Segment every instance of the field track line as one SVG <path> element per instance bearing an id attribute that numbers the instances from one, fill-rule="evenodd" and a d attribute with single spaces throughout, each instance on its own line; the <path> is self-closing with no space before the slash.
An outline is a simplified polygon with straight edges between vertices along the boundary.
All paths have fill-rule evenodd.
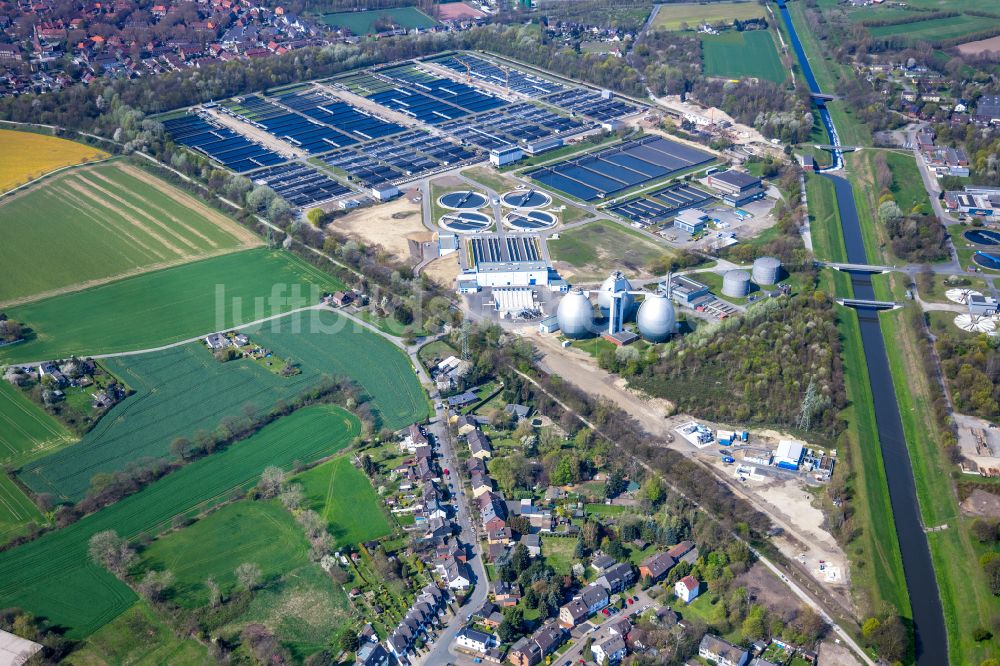
<path id="1" fill-rule="evenodd" d="M 185 207 L 194 210 L 211 222 L 233 236 L 245 247 L 258 247 L 264 244 L 259 236 L 223 213 L 205 204 L 182 190 L 144 170 L 127 163 L 117 165 L 119 170 L 152 187 L 172 200 Z"/>
<path id="2" fill-rule="evenodd" d="M 196 237 L 214 248 L 218 248 L 219 244 L 206 236 L 199 231 L 160 206 L 135 191 L 129 191 L 136 197 L 141 205 L 151 209 L 142 211 L 149 217 L 156 219 L 150 212 L 159 213 L 171 220 L 191 235 Z M 91 170 L 89 175 L 104 183 L 106 187 L 118 190 L 127 189 L 127 187 L 109 178 L 96 170 Z M 178 234 L 176 230 L 170 229 L 170 231 L 187 242 L 182 235 Z"/>
<path id="3" fill-rule="evenodd" d="M 46 173 L 21 185 L 0 193 L 0 200 L 12 195 L 44 179 L 52 177 L 64 171 L 77 168 L 95 165 L 115 159 L 115 155 L 109 155 L 108 157 L 97 160 L 89 161 L 71 165 L 67 165 Z"/>

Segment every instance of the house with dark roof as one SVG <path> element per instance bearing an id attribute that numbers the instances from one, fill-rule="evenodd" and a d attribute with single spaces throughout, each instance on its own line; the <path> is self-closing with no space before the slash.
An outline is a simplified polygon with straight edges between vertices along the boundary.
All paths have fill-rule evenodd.
<path id="1" fill-rule="evenodd" d="M 591 561 L 591 568 L 600 573 L 602 573 L 607 569 L 617 564 L 617 560 L 609 556 L 602 553 L 599 553 L 594 555 Z"/>
<path id="2" fill-rule="evenodd" d="M 618 663 L 623 659 L 627 652 L 626 644 L 622 636 L 610 632 L 606 632 L 594 641 L 591 647 L 591 651 L 595 662 L 599 664 L 609 663 L 614 664 Z"/>
<path id="3" fill-rule="evenodd" d="M 467 435 L 467 439 L 470 449 L 471 455 L 476 458 L 487 459 L 491 457 L 493 450 L 489 440 L 481 430 L 474 430 Z"/>
<path id="4" fill-rule="evenodd" d="M 634 583 L 635 579 L 635 574 L 630 564 L 624 563 L 619 563 L 607 570 L 592 584 L 601 586 L 605 588 L 612 594 L 617 593 L 622 591 Z"/>
<path id="5" fill-rule="evenodd" d="M 584 588 L 579 596 L 588 609 L 588 614 L 596 613 L 608 605 L 609 601 L 609 596 L 607 588 L 595 584 L 591 584 Z"/>
<path id="6" fill-rule="evenodd" d="M 666 553 L 676 561 L 679 561 L 680 559 L 694 548 L 694 543 L 690 541 L 682 541 L 669 549 Z"/>
<path id="7" fill-rule="evenodd" d="M 676 562 L 673 557 L 666 553 L 656 553 L 645 559 L 639 567 L 639 573 L 641 577 L 648 577 L 654 582 L 658 582 L 675 566 Z"/>
<path id="8" fill-rule="evenodd" d="M 568 629 L 572 629 L 589 617 L 590 613 L 588 606 L 579 598 L 574 598 L 561 607 L 558 618 L 560 625 Z"/>

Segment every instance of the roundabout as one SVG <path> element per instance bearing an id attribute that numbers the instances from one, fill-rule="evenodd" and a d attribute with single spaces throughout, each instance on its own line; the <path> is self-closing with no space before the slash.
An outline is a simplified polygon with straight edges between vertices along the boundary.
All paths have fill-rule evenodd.
<path id="1" fill-rule="evenodd" d="M 555 215 L 546 211 L 532 210 L 526 211 L 515 211 L 507 214 L 503 219 L 504 225 L 516 231 L 530 232 L 550 229 L 556 225 L 557 219 Z"/>
<path id="2" fill-rule="evenodd" d="M 551 197 L 547 194 L 537 190 L 528 189 L 524 190 L 515 190 L 504 193 L 500 198 L 503 205 L 510 208 L 540 208 L 550 205 L 552 201 Z"/>
<path id="3" fill-rule="evenodd" d="M 444 215 L 439 219 L 439 226 L 444 229 L 456 233 L 464 234 L 471 233 L 476 233 L 488 230 L 493 224 L 493 220 L 488 216 L 482 213 L 469 211 L 463 211 Z"/>
<path id="4" fill-rule="evenodd" d="M 439 197 L 438 204 L 442 207 L 454 210 L 475 210 L 485 207 L 488 203 L 488 198 L 483 194 L 473 191 L 465 190 L 447 193 Z"/>

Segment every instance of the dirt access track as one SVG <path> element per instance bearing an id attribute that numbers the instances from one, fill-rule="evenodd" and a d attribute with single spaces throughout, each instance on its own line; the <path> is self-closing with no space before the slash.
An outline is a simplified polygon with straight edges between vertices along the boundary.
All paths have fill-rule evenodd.
<path id="1" fill-rule="evenodd" d="M 650 434 L 665 441 L 668 446 L 703 465 L 706 474 L 711 474 L 770 518 L 784 533 L 773 539 L 776 546 L 804 574 L 808 575 L 818 589 L 835 598 L 840 605 L 854 612 L 849 593 L 846 556 L 830 533 L 823 529 L 823 513 L 813 506 L 813 498 L 798 481 L 779 479 L 744 483 L 735 478 L 732 466 L 723 464 L 715 448 L 696 449 L 673 430 L 680 425 L 695 419 L 689 415 L 666 416 L 673 410 L 670 401 L 642 395 L 627 388 L 624 380 L 601 369 L 590 355 L 572 347 L 562 348 L 556 336 L 540 333 L 533 325 L 519 325 L 512 330 L 535 344 L 540 356 L 539 363 L 544 370 L 573 384 L 593 397 L 609 400 L 639 422 Z M 828 582 L 826 571 L 830 566 L 838 567 L 840 574 L 838 582 Z M 725 424 L 713 424 L 702 419 L 696 419 L 710 427 L 737 429 Z M 772 431 L 755 433 L 772 439 L 781 435 Z M 818 570 L 820 560 L 825 563 L 824 571 Z"/>

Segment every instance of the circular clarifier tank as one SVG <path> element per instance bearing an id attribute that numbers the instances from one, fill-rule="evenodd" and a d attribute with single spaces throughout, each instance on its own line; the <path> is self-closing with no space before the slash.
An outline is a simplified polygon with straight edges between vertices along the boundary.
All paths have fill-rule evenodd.
<path id="1" fill-rule="evenodd" d="M 442 228 L 455 233 L 475 233 L 484 231 L 490 228 L 493 223 L 492 219 L 488 216 L 479 212 L 467 211 L 462 211 L 445 215 L 440 219 L 439 224 Z"/>
<path id="2" fill-rule="evenodd" d="M 992 245 L 990 246 L 1000 245 L 1000 233 L 991 230 L 981 229 L 976 229 L 963 232 L 965 238 L 973 243 L 981 245 Z"/>
<path id="3" fill-rule="evenodd" d="M 438 198 L 438 203 L 440 206 L 454 210 L 474 210 L 482 208 L 488 204 L 488 198 L 483 194 L 477 192 L 465 190 L 447 193 Z"/>
<path id="4" fill-rule="evenodd" d="M 520 208 L 524 209 L 541 208 L 549 205 L 552 201 L 551 197 L 545 193 L 537 190 L 528 189 L 526 190 L 517 190 L 504 193 L 501 197 L 501 201 L 503 205 L 511 208 Z"/>
<path id="5" fill-rule="evenodd" d="M 522 210 L 509 213 L 504 217 L 504 224 L 515 231 L 522 231 L 529 232 L 543 230 L 551 228 L 557 223 L 557 219 L 555 215 L 546 211 L 530 210 Z"/>

